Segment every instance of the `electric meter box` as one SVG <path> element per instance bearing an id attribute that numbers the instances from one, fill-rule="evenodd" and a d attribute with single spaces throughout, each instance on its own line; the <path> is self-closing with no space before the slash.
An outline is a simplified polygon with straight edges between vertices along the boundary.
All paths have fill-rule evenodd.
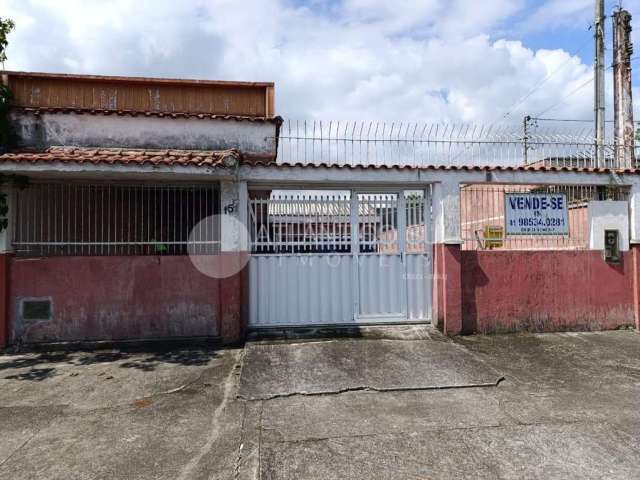
<path id="1" fill-rule="evenodd" d="M 619 231 L 617 230 L 606 229 L 604 232 L 604 250 L 603 252 L 605 261 L 609 263 L 619 263 L 621 260 L 620 248 L 619 243 Z"/>

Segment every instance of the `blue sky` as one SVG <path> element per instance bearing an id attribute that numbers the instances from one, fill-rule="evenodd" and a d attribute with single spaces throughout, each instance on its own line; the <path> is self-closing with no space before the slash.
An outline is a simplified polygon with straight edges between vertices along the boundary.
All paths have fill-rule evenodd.
<path id="1" fill-rule="evenodd" d="M 502 121 L 520 122 L 525 114 L 569 118 L 592 118 L 592 43 L 593 0 L 379 0 L 193 0 L 178 2 L 167 0 L 0 0 L 0 13 L 16 20 L 17 28 L 11 36 L 6 69 L 102 74 L 271 81 L 276 82 L 276 105 L 279 114 L 296 119 L 413 120 L 478 123 Z M 640 1 L 623 2 L 634 16 L 635 25 L 640 17 Z M 634 75 L 634 97 L 640 101 L 640 74 Z M 607 18 L 607 50 L 610 64 L 611 24 Z M 609 15 L 618 2 L 606 0 L 605 12 Z M 607 92 L 609 107 L 612 95 L 609 70 Z"/>
<path id="2" fill-rule="evenodd" d="M 566 20 L 556 24 L 550 23 L 546 28 L 531 32 L 523 31 L 521 39 L 531 49 L 547 49 L 562 48 L 568 51 L 579 55 L 584 63 L 593 64 L 593 29 L 589 29 L 593 24 L 593 17 L 594 1 L 582 1 L 576 2 L 571 0 L 567 0 L 567 4 L 580 5 L 585 5 L 567 16 Z M 617 0 L 605 0 L 605 12 L 607 16 L 605 25 L 607 38 L 605 47 L 608 66 L 611 62 L 611 35 L 612 31 L 610 14 L 622 3 Z M 548 2 L 529 0 L 526 6 L 516 18 L 521 21 L 525 21 L 527 17 L 533 15 Z M 621 4 L 626 8 L 633 11 L 631 7 L 635 6 L 637 12 L 637 2 L 627 0 Z M 640 77 L 636 76 L 636 85 L 640 81 Z"/>

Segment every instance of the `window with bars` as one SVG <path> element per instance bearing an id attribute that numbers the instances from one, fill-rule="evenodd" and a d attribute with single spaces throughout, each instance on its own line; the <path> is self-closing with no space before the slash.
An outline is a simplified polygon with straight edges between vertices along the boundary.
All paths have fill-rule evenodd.
<path id="1" fill-rule="evenodd" d="M 219 222 L 215 215 L 219 213 L 219 190 L 217 185 L 133 185 L 98 183 L 34 183 L 16 193 L 16 212 L 13 233 L 13 244 L 17 254 L 24 256 L 174 255 L 199 254 L 216 254 L 219 250 Z"/>

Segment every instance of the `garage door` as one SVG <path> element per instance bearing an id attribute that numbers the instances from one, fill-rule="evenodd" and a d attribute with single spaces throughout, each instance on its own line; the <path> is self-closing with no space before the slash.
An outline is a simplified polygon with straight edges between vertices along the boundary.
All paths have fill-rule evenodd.
<path id="1" fill-rule="evenodd" d="M 429 321 L 431 316 L 432 262 L 428 239 L 430 234 L 430 201 L 428 189 L 421 190 L 375 191 L 251 191 L 249 212 L 252 253 L 249 265 L 250 279 L 250 326 L 258 328 L 267 327 L 367 324 Z"/>

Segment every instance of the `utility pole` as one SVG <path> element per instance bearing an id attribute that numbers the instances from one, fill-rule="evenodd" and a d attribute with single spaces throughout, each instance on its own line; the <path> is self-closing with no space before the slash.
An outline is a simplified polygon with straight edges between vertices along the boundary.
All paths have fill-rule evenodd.
<path id="1" fill-rule="evenodd" d="M 527 165 L 528 163 L 528 154 L 529 146 L 528 142 L 529 138 L 528 131 L 528 126 L 531 119 L 531 115 L 526 115 L 523 120 L 523 152 L 524 164 Z"/>
<path id="2" fill-rule="evenodd" d="M 612 19 L 613 29 L 613 66 L 614 88 L 614 124 L 616 167 L 635 167 L 634 148 L 634 130 L 632 96 L 631 64 L 630 60 L 633 50 L 633 46 L 630 39 L 631 27 L 631 16 L 628 11 L 621 9 L 614 11 Z"/>
<path id="3" fill-rule="evenodd" d="M 594 73 L 594 119 L 597 166 L 601 168 L 605 167 L 604 143 L 605 137 L 605 98 L 604 91 L 605 87 L 604 82 L 604 45 L 605 29 L 604 0 L 595 0 L 595 13 L 594 30 L 595 50 Z"/>

